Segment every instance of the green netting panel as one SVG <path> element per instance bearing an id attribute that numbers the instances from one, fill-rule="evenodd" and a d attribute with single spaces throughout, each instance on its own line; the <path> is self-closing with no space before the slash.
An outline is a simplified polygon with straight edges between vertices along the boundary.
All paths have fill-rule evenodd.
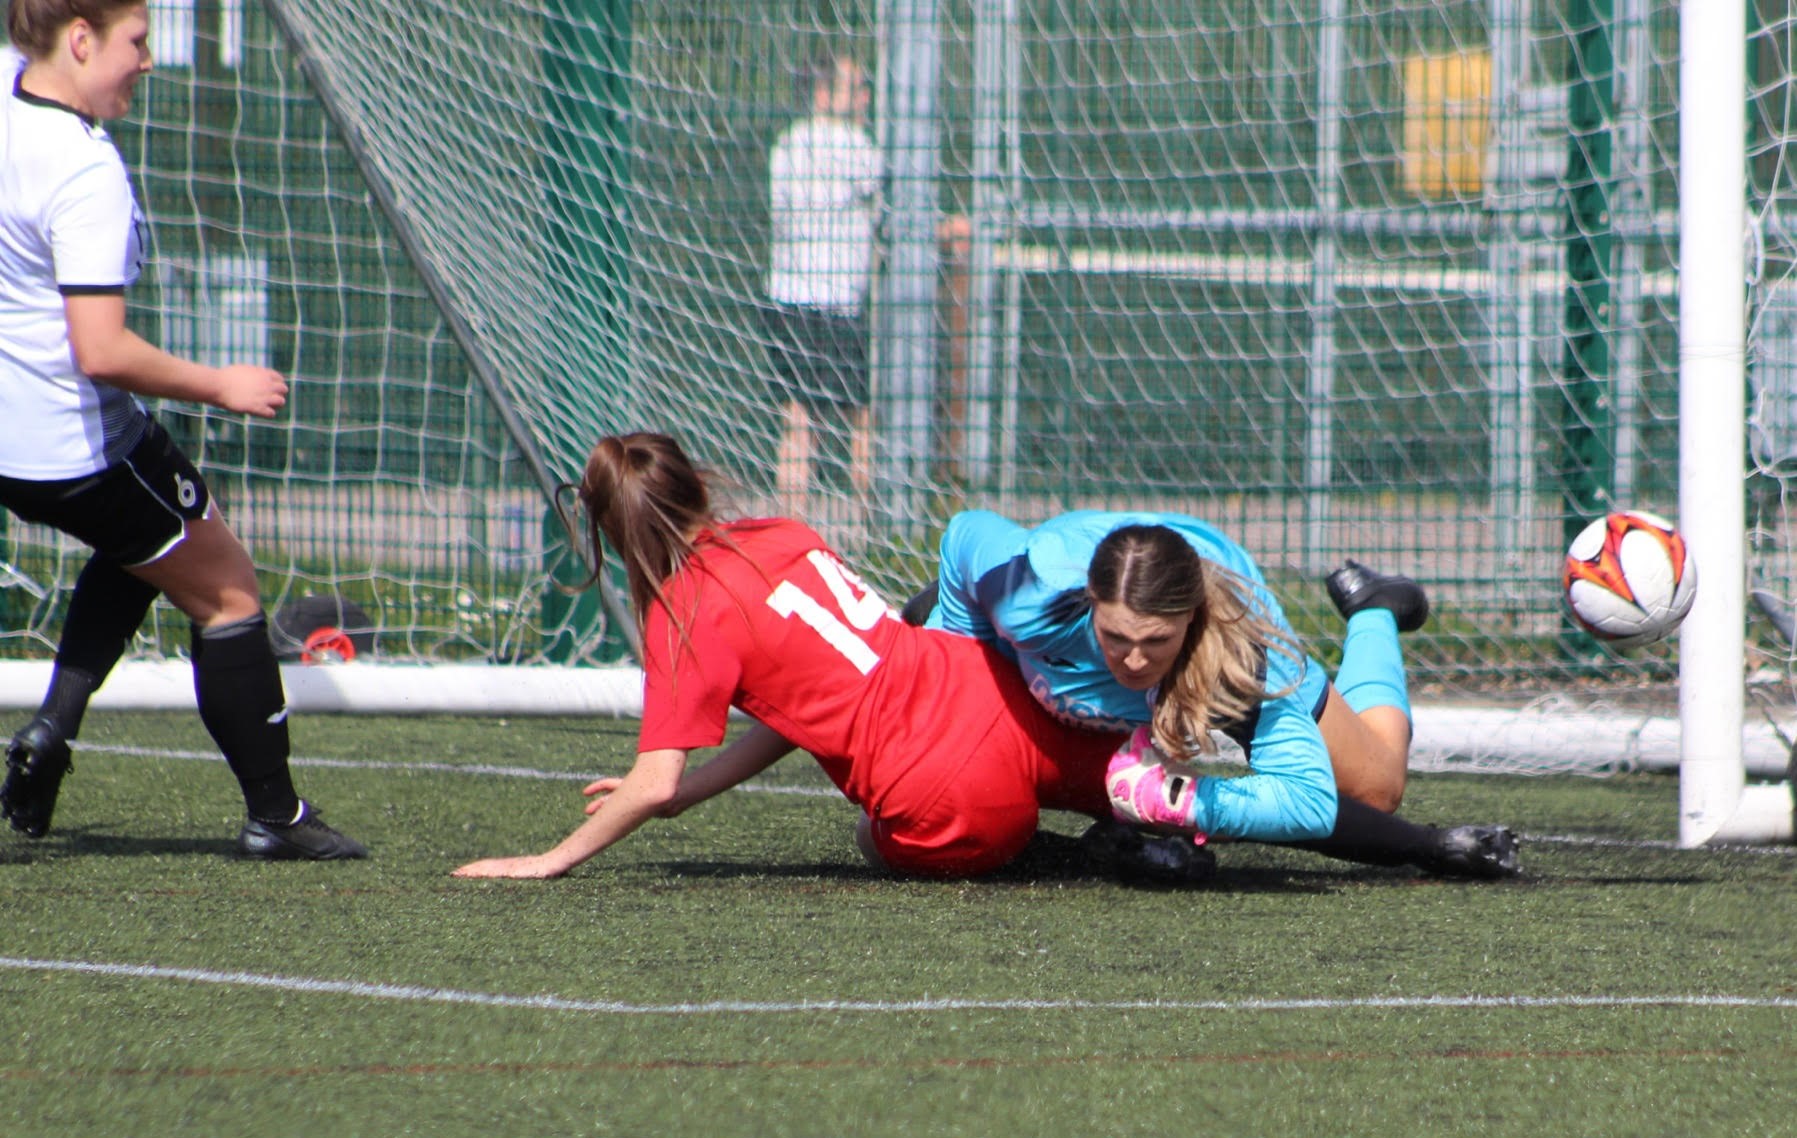
<path id="1" fill-rule="evenodd" d="M 890 594 L 905 595 L 928 573 L 928 547 L 948 511 L 979 504 L 1031 520 L 1074 505 L 1182 509 L 1221 521 L 1265 562 L 1325 656 L 1340 633 L 1319 577 L 1346 555 L 1419 576 L 1437 593 L 1440 618 L 1408 644 L 1418 680 L 1476 687 L 1544 685 L 1574 675 L 1667 675 L 1669 646 L 1621 662 L 1566 637 L 1557 577 L 1566 531 L 1611 505 L 1676 511 L 1676 7 L 1667 0 L 1214 0 L 1174 6 L 1149 0 L 750 0 L 734 4 L 559 0 L 495 4 L 272 0 L 202 8 L 192 65 L 164 66 L 118 133 L 155 221 L 156 269 L 133 299 L 139 328 L 194 353 L 249 349 L 296 376 L 292 411 L 272 426 L 177 412 L 175 422 L 244 524 L 276 594 L 340 590 L 378 608 L 384 643 L 403 655 L 525 657 L 574 652 L 607 624 L 544 593 L 543 476 L 572 479 L 594 434 L 639 426 L 672 431 L 733 482 L 742 510 L 772 510 L 781 410 L 761 312 L 769 245 L 768 147 L 798 113 L 794 74 L 820 51 L 848 52 L 875 77 L 871 135 L 885 157 L 888 212 L 873 311 L 875 466 L 869 493 L 825 462 L 800 510 Z M 1788 11 L 1759 7 L 1756 177 L 1768 219 L 1784 197 Z M 70 553 L 14 525 L 11 558 L 56 592 L 72 579 Z M 10 638 L 34 651 L 47 644 L 54 606 L 38 605 Z M 1782 279 L 1795 259 L 1769 226 L 1765 278 Z M 968 248 L 938 247 L 933 221 L 966 218 Z M 1787 319 L 1776 289 L 1759 301 L 1761 333 Z M 1781 460 L 1767 462 L 1764 501 L 1782 511 Z M 1762 333 L 1763 371 L 1783 357 Z"/>

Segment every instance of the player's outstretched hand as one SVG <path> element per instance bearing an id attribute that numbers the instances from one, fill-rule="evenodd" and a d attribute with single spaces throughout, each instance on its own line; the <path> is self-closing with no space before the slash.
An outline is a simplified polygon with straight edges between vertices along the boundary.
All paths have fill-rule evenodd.
<path id="1" fill-rule="evenodd" d="M 453 871 L 452 876 L 464 878 L 492 878 L 543 879 L 561 876 L 566 871 L 541 856 L 524 856 L 519 857 L 484 859 L 464 865 Z"/>
<path id="2" fill-rule="evenodd" d="M 288 383 L 278 371 L 257 365 L 235 364 L 219 369 L 219 393 L 216 403 L 224 410 L 271 419 L 286 402 Z"/>

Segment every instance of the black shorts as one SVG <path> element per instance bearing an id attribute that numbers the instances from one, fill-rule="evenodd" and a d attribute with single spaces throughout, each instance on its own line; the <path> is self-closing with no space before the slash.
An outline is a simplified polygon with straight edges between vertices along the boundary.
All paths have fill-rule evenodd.
<path id="1" fill-rule="evenodd" d="M 202 477 L 161 426 L 151 419 L 142 438 L 125 457 L 100 472 L 71 479 L 39 481 L 0 477 L 0 504 L 25 521 L 50 526 L 84 542 L 98 552 L 127 567 L 152 563 L 167 553 L 183 538 L 187 521 L 203 519 L 210 509 L 210 494 Z"/>
<path id="2" fill-rule="evenodd" d="M 770 304 L 761 309 L 764 328 L 770 340 L 769 352 L 775 371 L 775 391 L 786 400 L 810 407 L 827 406 L 867 407 L 870 399 L 868 348 L 868 327 L 865 319 L 798 305 Z"/>

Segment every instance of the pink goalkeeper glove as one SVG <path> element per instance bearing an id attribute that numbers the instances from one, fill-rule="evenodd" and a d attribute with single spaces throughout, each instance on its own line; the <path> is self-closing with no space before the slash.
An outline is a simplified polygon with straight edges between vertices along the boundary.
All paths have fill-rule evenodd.
<path id="1" fill-rule="evenodd" d="M 1144 726 L 1136 729 L 1124 746 L 1115 753 L 1107 766 L 1106 785 L 1114 817 L 1121 822 L 1173 830 L 1192 835 L 1195 845 L 1205 845 L 1208 836 L 1196 829 L 1194 821 L 1196 788 L 1199 778 L 1198 772 L 1184 765 L 1168 763 L 1152 743 L 1150 727 Z"/>

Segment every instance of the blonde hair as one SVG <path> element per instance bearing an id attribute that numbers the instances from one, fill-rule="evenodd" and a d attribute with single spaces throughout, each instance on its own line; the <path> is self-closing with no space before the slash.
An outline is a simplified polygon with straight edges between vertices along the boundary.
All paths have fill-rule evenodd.
<path id="1" fill-rule="evenodd" d="M 1178 762 L 1217 751 L 1211 731 L 1247 717 L 1263 699 L 1285 693 L 1266 691 L 1266 654 L 1276 650 L 1300 660 L 1297 638 L 1268 620 L 1251 583 L 1200 556 L 1178 532 L 1163 525 L 1123 525 L 1106 536 L 1096 549 L 1088 573 L 1088 592 L 1093 602 L 1120 603 L 1136 613 L 1153 616 L 1192 616 L 1186 635 L 1160 691 L 1150 722 L 1156 747 Z"/>

